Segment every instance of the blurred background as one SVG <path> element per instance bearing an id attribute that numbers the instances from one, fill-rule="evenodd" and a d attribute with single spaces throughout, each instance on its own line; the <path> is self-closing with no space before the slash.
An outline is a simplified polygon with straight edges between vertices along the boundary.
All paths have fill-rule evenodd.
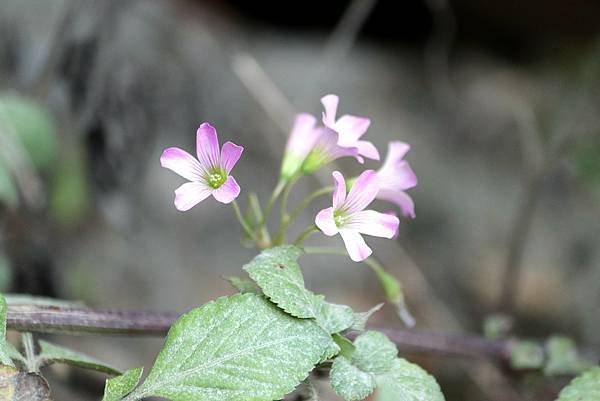
<path id="1" fill-rule="evenodd" d="M 600 348 L 600 3 L 593 0 L 484 2 L 473 0 L 347 0 L 288 2 L 161 0 L 0 0 L 0 292 L 21 292 L 82 301 L 96 307 L 185 311 L 233 290 L 220 276 L 235 275 L 257 251 L 238 245 L 240 232 L 231 209 L 209 200 L 183 214 L 173 208 L 173 190 L 184 180 L 158 165 L 163 148 L 174 145 L 193 151 L 197 125 L 210 120 L 222 139 L 243 145 L 246 151 L 233 174 L 244 189 L 239 200 L 244 208 L 249 191 L 256 191 L 264 204 L 276 182 L 280 161 L 294 113 L 304 111 L 320 116 L 320 97 L 331 92 L 341 96 L 341 113 L 369 116 L 373 122 L 367 135 L 384 156 L 388 141 L 398 139 L 412 144 L 408 159 L 419 178 L 419 186 L 409 192 L 416 201 L 416 220 L 403 219 L 398 240 L 367 240 L 391 273 L 401 279 L 419 330 L 481 333 L 483 320 L 492 313 L 503 312 L 513 317 L 515 335 L 540 339 L 556 332 L 570 336 L 585 347 Z M 552 400 L 568 377 L 545 378 L 535 373 L 514 373 L 483 361 L 407 355 L 437 376 L 448 400 Z M 370 270 L 343 257 L 304 256 L 302 264 L 308 287 L 356 310 L 366 310 L 384 299 Z M 162 339 L 102 337 L 60 338 L 55 340 L 121 367 L 151 366 Z M 105 376 L 58 366 L 47 371 L 56 400 L 98 400 Z M 302 179 L 290 202 L 331 181 L 329 169 L 315 179 Z M 387 306 L 373 318 L 374 323 L 402 328 L 392 308 Z M 299 233 L 330 200 L 322 198 L 293 229 Z M 350 175 L 362 171 L 354 161 L 343 160 L 339 167 Z M 338 238 L 313 237 L 307 243 L 339 244 Z M 322 400 L 338 399 L 323 385 Z"/>

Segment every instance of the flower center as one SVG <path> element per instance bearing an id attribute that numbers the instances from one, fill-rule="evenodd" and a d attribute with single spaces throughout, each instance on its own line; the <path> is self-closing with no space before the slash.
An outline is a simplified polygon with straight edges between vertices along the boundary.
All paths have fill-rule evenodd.
<path id="1" fill-rule="evenodd" d="M 348 216 L 341 210 L 336 210 L 334 213 L 334 221 L 336 225 L 336 227 L 340 228 L 345 225 L 348 221 Z"/>
<path id="2" fill-rule="evenodd" d="M 208 175 L 207 180 L 208 184 L 211 188 L 216 189 L 223 185 L 227 178 L 225 173 L 221 171 L 214 171 L 209 174 Z"/>

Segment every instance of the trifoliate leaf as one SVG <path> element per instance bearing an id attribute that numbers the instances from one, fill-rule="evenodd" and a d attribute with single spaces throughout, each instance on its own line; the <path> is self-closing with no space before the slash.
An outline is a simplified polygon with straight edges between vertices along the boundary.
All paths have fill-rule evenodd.
<path id="1" fill-rule="evenodd" d="M 4 93 L 0 95 L 0 119 L 1 125 L 6 128 L 2 131 L 11 136 L 13 140 L 18 140 L 26 151 L 33 164 L 38 170 L 42 171 L 51 169 L 56 158 L 58 146 L 55 123 L 47 110 L 31 99 L 19 95 Z"/>
<path id="2" fill-rule="evenodd" d="M 324 330 L 330 334 L 341 332 L 351 327 L 354 322 L 354 312 L 349 306 L 330 303 L 323 301 L 316 317 L 317 322 Z"/>
<path id="3" fill-rule="evenodd" d="M 40 361 L 40 366 L 49 365 L 55 363 L 62 363 L 86 369 L 99 371 L 111 374 L 117 375 L 121 373 L 119 370 L 85 354 L 71 350 L 67 348 L 41 340 L 39 341 L 40 351 L 38 358 Z"/>
<path id="4" fill-rule="evenodd" d="M 133 390 L 138 384 L 143 372 L 143 368 L 135 368 L 128 370 L 119 376 L 106 380 L 104 394 L 102 401 L 118 401 L 133 391 Z"/>
<path id="5" fill-rule="evenodd" d="M 560 392 L 559 397 L 556 401 L 595 401 L 600 400 L 600 367 L 594 367 L 572 380 L 571 383 Z"/>
<path id="6" fill-rule="evenodd" d="M 228 281 L 233 287 L 241 293 L 253 293 L 260 294 L 261 290 L 257 286 L 252 280 L 235 276 L 229 276 L 223 278 Z"/>
<path id="7" fill-rule="evenodd" d="M 547 360 L 544 367 L 544 373 L 548 375 L 577 374 L 582 372 L 591 366 L 585 359 L 583 359 L 580 355 L 573 340 L 567 337 L 561 336 L 551 336 L 546 342 Z"/>
<path id="8" fill-rule="evenodd" d="M 12 367 L 0 365 L 0 400 L 5 401 L 51 401 L 50 396 L 50 389 L 46 380 L 40 374 L 22 372 Z"/>
<path id="9" fill-rule="evenodd" d="M 10 356 L 12 351 L 10 349 L 10 344 L 7 343 L 6 338 L 6 329 L 7 309 L 7 305 L 4 296 L 0 293 L 0 363 L 11 367 L 15 366 Z"/>
<path id="10" fill-rule="evenodd" d="M 384 304 L 380 303 L 369 310 L 365 312 L 360 312 L 354 313 L 354 322 L 352 326 L 351 325 L 351 330 L 360 331 L 364 331 L 367 323 L 371 316 L 382 308 Z"/>
<path id="11" fill-rule="evenodd" d="M 531 341 L 524 340 L 522 341 L 515 342 L 511 348 L 511 367 L 515 369 L 536 369 L 542 367 L 544 360 L 544 349 L 538 344 Z"/>
<path id="12" fill-rule="evenodd" d="M 439 386 L 434 377 L 430 375 L 420 367 L 401 358 L 396 358 L 393 363 L 389 372 L 385 374 L 377 376 L 376 380 L 378 389 L 377 401 L 444 401 L 444 397 Z"/>
<path id="13" fill-rule="evenodd" d="M 354 342 L 355 351 L 352 355 L 352 363 L 365 372 L 380 374 L 388 372 L 391 368 L 398 353 L 396 345 L 389 340 L 384 334 L 376 331 L 367 331 L 356 338 Z"/>
<path id="14" fill-rule="evenodd" d="M 293 316 L 301 318 L 316 318 L 320 306 L 320 300 L 316 298 L 315 294 L 305 288 L 304 280 L 297 260 L 303 252 L 300 248 L 289 245 L 284 245 L 263 251 L 247 264 L 243 268 L 258 285 L 269 299 L 285 311 Z"/>
<path id="15" fill-rule="evenodd" d="M 372 393 L 376 386 L 375 378 L 373 374 L 361 370 L 350 362 L 347 358 L 341 356 L 335 359 L 330 372 L 330 382 L 333 389 L 338 395 L 348 401 L 362 400 Z"/>
<path id="16" fill-rule="evenodd" d="M 326 333 L 312 320 L 293 318 L 279 309 L 262 296 L 254 294 L 238 294 L 228 297 L 221 297 L 180 317 L 171 328 L 164 345 L 147 379 L 130 397 L 137 399 L 152 396 L 164 397 L 174 401 L 269 401 L 280 398 L 289 393 L 305 378 L 324 353 L 332 341 L 330 336 Z"/>

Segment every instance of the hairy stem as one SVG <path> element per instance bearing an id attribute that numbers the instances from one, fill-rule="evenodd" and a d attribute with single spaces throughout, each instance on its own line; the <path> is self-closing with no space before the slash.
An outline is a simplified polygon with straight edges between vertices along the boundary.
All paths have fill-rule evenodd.
<path id="1" fill-rule="evenodd" d="M 26 305 L 8 305 L 7 328 L 27 332 L 50 333 L 59 333 L 75 335 L 86 334 L 143 335 L 157 335 L 164 336 L 180 314 L 174 313 L 165 313 L 115 310 L 101 310 L 89 308 L 77 308 L 54 306 Z M 466 334 L 452 334 L 393 329 L 388 327 L 374 327 L 390 337 L 398 346 L 401 352 L 433 354 L 461 357 L 491 358 L 506 361 L 510 358 L 510 350 L 513 343 L 509 340 L 489 340 L 479 336 Z"/>
<path id="2" fill-rule="evenodd" d="M 306 228 L 294 242 L 294 245 L 301 246 L 302 246 L 305 240 L 310 236 L 315 233 L 319 232 L 319 230 L 316 226 L 312 225 Z"/>

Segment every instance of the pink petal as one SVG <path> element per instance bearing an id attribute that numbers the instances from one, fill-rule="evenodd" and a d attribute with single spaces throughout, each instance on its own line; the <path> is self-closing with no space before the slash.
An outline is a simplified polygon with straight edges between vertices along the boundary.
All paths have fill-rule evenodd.
<path id="1" fill-rule="evenodd" d="M 399 224 L 399 220 L 396 216 L 378 212 L 373 210 L 364 210 L 352 214 L 346 226 L 348 228 L 359 232 L 363 234 L 379 237 L 389 238 L 393 238 L 398 229 Z"/>
<path id="2" fill-rule="evenodd" d="M 161 166 L 171 170 L 190 181 L 203 181 L 203 169 L 199 162 L 191 155 L 180 148 L 172 147 L 164 150 L 160 158 Z"/>
<path id="3" fill-rule="evenodd" d="M 237 198 L 241 190 L 240 186 L 237 183 L 233 176 L 229 176 L 227 180 L 218 188 L 212 191 L 212 194 L 215 199 L 220 202 L 226 204 L 230 203 Z"/>
<path id="4" fill-rule="evenodd" d="M 316 216 L 315 221 L 316 226 L 327 236 L 332 236 L 338 233 L 338 229 L 335 223 L 334 216 L 334 209 L 332 207 L 321 210 Z"/>
<path id="5" fill-rule="evenodd" d="M 377 194 L 377 198 L 383 200 L 394 203 L 401 209 L 402 213 L 405 217 L 409 217 L 414 218 L 416 217 L 415 211 L 414 202 L 410 196 L 404 191 L 396 190 L 383 189 Z"/>
<path id="6" fill-rule="evenodd" d="M 325 111 L 323 114 L 323 124 L 331 128 L 335 123 L 336 114 L 339 101 L 339 97 L 336 95 L 330 94 L 321 98 L 321 103 L 323 104 Z"/>
<path id="7" fill-rule="evenodd" d="M 333 171 L 332 175 L 334 179 L 333 204 L 333 208 L 336 209 L 342 206 L 346 199 L 346 186 L 344 178 L 342 174 L 337 171 Z"/>
<path id="8" fill-rule="evenodd" d="M 196 141 L 198 158 L 203 167 L 208 170 L 219 166 L 219 144 L 216 130 L 209 123 L 205 122 L 200 125 L 197 131 L 197 136 Z"/>
<path id="9" fill-rule="evenodd" d="M 318 138 L 319 134 L 315 129 L 316 121 L 315 117 L 306 113 L 301 113 L 296 116 L 288 142 L 286 146 L 286 152 L 291 152 L 301 157 L 305 157 L 314 146 Z"/>
<path id="10" fill-rule="evenodd" d="M 340 145 L 343 146 L 345 145 L 350 146 L 354 145 L 359 138 L 368 130 L 371 122 L 369 118 L 350 115 L 344 115 L 335 122 L 334 128 L 340 135 Z"/>
<path id="11" fill-rule="evenodd" d="M 385 214 L 396 217 L 397 219 L 398 215 L 394 210 L 386 210 L 388 211 L 384 211 L 384 215 Z M 398 229 L 392 238 L 392 239 L 396 239 L 399 235 L 399 231 Z"/>
<path id="12" fill-rule="evenodd" d="M 229 142 L 224 143 L 221 150 L 221 167 L 229 174 L 239 159 L 244 149 L 244 148 L 233 143 L 228 141 Z"/>
<path id="13" fill-rule="evenodd" d="M 347 250 L 350 257 L 353 261 L 358 262 L 362 261 L 366 259 L 372 254 L 372 250 L 365 242 L 361 234 L 356 231 L 344 229 L 339 231 L 341 235 Z"/>
<path id="14" fill-rule="evenodd" d="M 374 170 L 365 170 L 356 180 L 347 196 L 344 206 L 346 210 L 352 213 L 362 210 L 373 201 L 380 189 L 377 174 Z"/>
<path id="15" fill-rule="evenodd" d="M 201 182 L 189 182 L 182 185 L 175 190 L 175 198 L 174 203 L 176 208 L 181 211 L 186 211 L 205 199 L 211 194 L 211 189 L 205 184 Z"/>
<path id="16" fill-rule="evenodd" d="M 386 163 L 388 160 L 393 163 L 399 160 L 403 159 L 406 154 L 410 149 L 410 145 L 404 142 L 400 141 L 391 141 L 388 145 L 388 153 L 386 159 Z"/>
<path id="17" fill-rule="evenodd" d="M 371 142 L 367 141 L 357 141 L 355 146 L 359 149 L 359 154 L 364 156 L 370 159 L 376 160 L 380 160 L 380 156 L 378 151 L 376 147 Z"/>
<path id="18" fill-rule="evenodd" d="M 404 190 L 409 189 L 414 187 L 418 185 L 418 180 L 416 175 L 407 161 L 403 160 L 397 164 L 396 169 L 396 178 L 398 187 Z"/>

